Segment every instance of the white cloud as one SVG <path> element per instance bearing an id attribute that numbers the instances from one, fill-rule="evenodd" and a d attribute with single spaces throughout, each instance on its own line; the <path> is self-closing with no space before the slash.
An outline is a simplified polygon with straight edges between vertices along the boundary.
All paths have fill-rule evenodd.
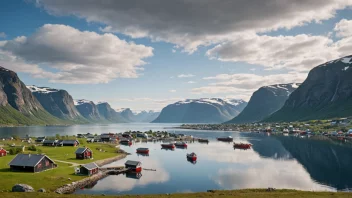
<path id="1" fill-rule="evenodd" d="M 0 38 L 6 38 L 7 36 L 4 32 L 0 32 Z"/>
<path id="2" fill-rule="evenodd" d="M 352 20 L 350 20 L 342 19 L 341 21 L 335 24 L 334 32 L 335 31 L 336 31 L 336 35 L 339 37 L 348 37 L 352 36 Z"/>
<path id="3" fill-rule="evenodd" d="M 169 90 L 169 92 L 174 93 L 177 91 L 175 90 Z"/>
<path id="4" fill-rule="evenodd" d="M 147 63 L 142 60 L 153 55 L 153 48 L 121 40 L 117 36 L 110 34 L 98 34 L 94 32 L 84 31 L 80 31 L 70 26 L 46 24 L 40 28 L 32 35 L 28 37 L 19 37 L 13 40 L 5 41 L 0 47 L 0 61 L 4 67 L 20 72 L 27 72 L 32 74 L 36 77 L 40 76 L 44 78 L 49 78 L 50 82 L 55 82 L 73 84 L 85 84 L 106 83 L 116 78 L 133 78 L 138 77 L 138 70 L 143 70 L 142 66 Z M 47 72 L 49 68 L 56 70 L 58 72 Z M 31 67 L 34 71 L 28 71 Z M 23 63 L 18 65 L 16 63 Z"/>
<path id="5" fill-rule="evenodd" d="M 125 34 L 135 38 L 146 37 L 150 38 L 154 41 L 164 41 L 173 43 L 191 53 L 197 50 L 198 46 L 212 44 L 229 39 L 236 33 L 253 32 L 263 32 L 275 30 L 281 28 L 289 29 L 293 27 L 300 26 L 313 22 L 318 22 L 334 17 L 337 10 L 343 9 L 352 4 L 352 0 L 308 0 L 304 1 L 298 0 L 284 0 L 280 1 L 274 0 L 229 1 L 219 0 L 189 1 L 180 0 L 168 1 L 150 0 L 141 2 L 137 0 L 121 1 L 96 1 L 74 0 L 36 0 L 37 4 L 44 7 L 49 13 L 56 15 L 75 15 L 90 22 L 100 22 L 106 24 L 107 27 L 100 29 L 105 32 L 117 32 Z"/>
<path id="6" fill-rule="evenodd" d="M 181 74 L 176 77 L 181 78 L 190 78 L 196 76 L 192 74 Z"/>
<path id="7" fill-rule="evenodd" d="M 191 84 L 197 83 L 194 81 L 189 81 L 186 83 Z"/>
<path id="8" fill-rule="evenodd" d="M 235 98 L 240 98 L 248 101 L 253 92 L 263 86 L 271 85 L 275 84 L 296 83 L 300 83 L 304 81 L 307 76 L 307 73 L 295 73 L 277 74 L 265 75 L 267 76 L 245 73 L 240 73 L 238 74 L 221 74 L 211 77 L 206 77 L 202 79 L 207 80 L 211 80 L 216 82 L 210 83 L 206 86 L 201 87 L 192 89 L 192 93 L 197 94 L 229 94 L 237 96 Z"/>
<path id="9" fill-rule="evenodd" d="M 176 50 L 174 49 L 172 49 L 172 53 L 176 53 Z"/>

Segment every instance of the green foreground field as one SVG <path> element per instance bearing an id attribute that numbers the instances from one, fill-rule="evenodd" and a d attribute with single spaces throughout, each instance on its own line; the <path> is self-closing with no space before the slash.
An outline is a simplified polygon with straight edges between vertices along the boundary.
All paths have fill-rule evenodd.
<path id="1" fill-rule="evenodd" d="M 114 157 L 118 155 L 116 145 L 100 143 L 87 143 L 82 139 L 80 139 L 81 145 L 79 146 L 88 146 L 93 152 L 93 159 L 87 160 L 79 160 L 75 159 L 75 152 L 78 147 L 55 147 L 37 146 L 37 151 L 30 151 L 26 149 L 23 153 L 30 153 L 34 154 L 39 153 L 45 154 L 48 156 L 58 164 L 57 168 L 38 173 L 14 172 L 10 171 L 8 164 L 16 155 L 8 155 L 4 157 L 0 157 L 0 191 L 10 191 L 15 184 L 21 183 L 30 185 L 35 189 L 43 188 L 51 192 L 63 185 L 66 184 L 83 179 L 86 176 L 78 176 L 74 174 L 74 167 L 80 164 L 87 164 L 99 160 Z M 22 145 L 29 146 L 29 144 L 19 141 L 14 140 L 10 141 L 0 141 L 0 144 L 7 145 L 15 143 L 15 145 Z M 5 145 L 6 150 L 10 148 Z"/>
<path id="2" fill-rule="evenodd" d="M 352 197 L 352 193 L 348 193 L 316 192 L 311 192 L 288 190 L 278 190 L 271 192 L 267 192 L 263 189 L 248 189 L 246 190 L 222 191 L 218 191 L 206 193 L 193 193 L 175 194 L 165 195 L 167 194 L 157 195 L 126 195 L 116 196 L 94 195 L 78 195 L 74 194 L 66 195 L 62 195 L 51 193 L 0 193 L 1 197 L 8 198 L 15 198 L 19 197 L 24 198 L 29 198 L 33 197 L 40 198 L 45 198 L 49 197 L 58 198 L 86 198 L 91 197 L 95 198 L 110 197 L 127 198 L 127 197 L 150 198 L 211 198 L 215 197 L 226 198 L 234 197 L 245 198 L 267 198 L 271 197 L 294 198 L 323 198 L 330 197 L 328 198 L 340 197 L 345 198 Z"/>

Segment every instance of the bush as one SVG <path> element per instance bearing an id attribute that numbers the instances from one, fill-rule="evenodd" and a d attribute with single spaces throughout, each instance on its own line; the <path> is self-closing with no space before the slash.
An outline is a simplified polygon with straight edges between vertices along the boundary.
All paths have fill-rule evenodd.
<path id="1" fill-rule="evenodd" d="M 10 155 L 15 155 L 22 152 L 22 148 L 17 148 L 19 147 L 15 148 L 11 148 L 9 151 Z"/>
<path id="2" fill-rule="evenodd" d="M 37 148 L 33 145 L 32 145 L 28 147 L 28 150 L 33 151 L 37 151 Z"/>

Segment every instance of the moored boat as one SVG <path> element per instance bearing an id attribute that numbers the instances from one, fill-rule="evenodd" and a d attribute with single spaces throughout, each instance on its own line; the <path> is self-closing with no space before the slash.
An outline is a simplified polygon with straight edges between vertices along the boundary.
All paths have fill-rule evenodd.
<path id="1" fill-rule="evenodd" d="M 208 139 L 204 139 L 200 138 L 199 140 L 198 138 L 198 142 L 203 143 L 209 143 L 209 140 Z"/>
<path id="2" fill-rule="evenodd" d="M 145 154 L 149 154 L 149 148 L 137 148 L 136 151 L 138 153 Z"/>
<path id="3" fill-rule="evenodd" d="M 231 142 L 233 141 L 233 138 L 230 136 L 226 137 L 218 137 L 217 139 L 218 141 Z"/>
<path id="4" fill-rule="evenodd" d="M 184 142 L 176 142 L 175 145 L 176 147 L 180 147 L 185 148 L 187 147 L 187 144 Z"/>
<path id="5" fill-rule="evenodd" d="M 167 143 L 169 144 L 161 144 L 162 148 L 174 149 L 175 148 L 175 144 L 171 143 Z"/>
<path id="6" fill-rule="evenodd" d="M 187 159 L 192 161 L 196 161 L 197 159 L 197 155 L 193 152 L 191 153 L 186 155 Z"/>
<path id="7" fill-rule="evenodd" d="M 132 141 L 128 140 L 122 140 L 121 139 L 120 144 L 126 145 L 130 145 L 128 146 L 132 145 Z"/>
<path id="8" fill-rule="evenodd" d="M 234 148 L 241 149 L 250 149 L 252 145 L 253 144 L 239 143 L 234 143 Z"/>

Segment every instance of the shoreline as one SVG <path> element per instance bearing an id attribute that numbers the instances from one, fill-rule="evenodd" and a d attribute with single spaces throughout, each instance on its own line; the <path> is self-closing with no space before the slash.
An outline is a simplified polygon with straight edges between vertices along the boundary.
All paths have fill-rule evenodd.
<path id="1" fill-rule="evenodd" d="M 99 173 L 85 178 L 84 179 L 66 184 L 56 189 L 54 192 L 58 194 L 70 194 L 74 193 L 77 189 L 82 188 L 83 188 L 88 185 L 98 181 L 108 176 L 109 175 L 108 172 L 102 172 L 100 171 Z M 124 159 L 128 154 L 125 152 L 124 152 L 119 155 L 114 157 L 113 157 L 105 159 L 99 160 L 95 162 L 99 167 Z"/>

